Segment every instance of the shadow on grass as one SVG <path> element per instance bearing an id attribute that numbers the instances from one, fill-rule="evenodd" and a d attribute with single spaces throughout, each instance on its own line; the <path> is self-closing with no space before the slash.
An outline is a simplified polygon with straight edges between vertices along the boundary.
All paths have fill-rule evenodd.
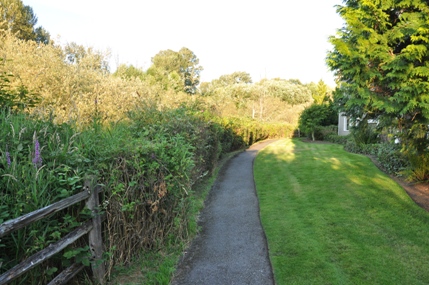
<path id="1" fill-rule="evenodd" d="M 261 218 L 267 237 L 277 284 L 425 284 L 429 278 L 429 269 L 422 265 L 421 260 L 429 260 L 429 213 L 417 206 L 402 188 L 374 165 L 369 158 L 344 151 L 340 145 L 303 143 L 297 140 L 284 140 L 271 145 L 258 154 L 255 164 L 255 178 L 261 209 Z"/>

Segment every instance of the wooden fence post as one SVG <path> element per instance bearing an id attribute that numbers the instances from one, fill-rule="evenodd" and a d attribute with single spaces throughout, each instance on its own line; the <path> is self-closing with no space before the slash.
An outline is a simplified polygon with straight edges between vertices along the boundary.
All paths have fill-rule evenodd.
<path id="1" fill-rule="evenodd" d="M 89 242 L 89 246 L 92 257 L 91 265 L 94 276 L 95 281 L 100 284 L 104 284 L 105 267 L 103 259 L 103 247 L 102 240 L 101 219 L 99 205 L 98 189 L 95 177 L 91 176 L 86 179 L 84 183 L 85 189 L 90 192 L 90 196 L 86 204 L 88 208 L 92 213 L 92 218 L 93 226 L 92 230 L 88 233 Z"/>

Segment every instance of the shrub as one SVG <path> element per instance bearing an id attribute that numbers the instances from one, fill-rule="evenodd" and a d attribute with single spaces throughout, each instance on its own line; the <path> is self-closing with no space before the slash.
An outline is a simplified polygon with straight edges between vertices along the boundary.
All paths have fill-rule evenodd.
<path id="1" fill-rule="evenodd" d="M 369 155 L 374 156 L 380 164 L 380 165 L 387 173 L 395 175 L 403 174 L 406 169 L 409 169 L 410 165 L 409 160 L 401 151 L 400 145 L 392 143 L 370 144 L 357 144 L 354 138 L 350 136 L 332 136 L 332 134 L 329 138 L 331 142 L 336 142 L 344 144 L 344 149 L 350 152 L 355 153 Z M 409 170 L 405 173 L 410 177 L 414 175 L 413 173 L 419 174 L 420 173 L 426 173 L 423 169 L 426 164 L 424 163 L 420 163 L 421 167 L 415 172 Z M 429 175 L 429 167 L 427 172 Z M 415 165 L 418 165 L 417 160 Z"/>
<path id="2" fill-rule="evenodd" d="M 285 123 L 279 123 L 261 122 L 256 120 L 244 118 L 234 117 L 226 117 L 222 118 L 213 118 L 211 119 L 223 126 L 223 128 L 230 129 L 244 141 L 245 145 L 250 145 L 254 143 L 265 139 L 272 138 L 289 138 L 293 137 L 295 126 L 291 124 Z"/>
<path id="3" fill-rule="evenodd" d="M 390 143 L 383 143 L 385 144 L 380 144 L 378 150 L 377 155 L 377 159 L 382 167 L 387 173 L 392 174 L 397 174 L 399 173 L 409 166 L 409 164 L 406 158 L 401 152 L 400 146 L 396 144 Z"/>
<path id="4" fill-rule="evenodd" d="M 335 125 L 330 125 L 328 126 L 317 126 L 314 131 L 314 136 L 316 140 L 327 140 L 327 137 L 334 134 L 337 134 L 338 130 L 337 131 L 338 127 Z"/>
<path id="5" fill-rule="evenodd" d="M 309 138 L 313 140 L 319 139 L 323 139 L 323 133 L 321 129 L 324 126 L 335 125 L 338 123 L 335 111 L 333 109 L 332 104 L 326 105 L 328 104 L 317 105 L 319 104 L 314 104 L 302 111 L 299 121 L 299 127 L 302 132 Z"/>
<path id="6" fill-rule="evenodd" d="M 361 147 L 361 153 L 364 154 L 368 155 L 375 156 L 378 154 L 379 149 L 381 145 L 382 144 L 362 144 Z"/>
<path id="7" fill-rule="evenodd" d="M 361 120 L 359 124 L 351 129 L 350 139 L 346 142 L 345 149 L 351 152 L 369 155 L 376 155 L 378 151 L 378 146 L 379 138 L 378 133 L 373 125 L 368 124 L 368 120 Z"/>
<path id="8" fill-rule="evenodd" d="M 336 133 L 331 133 L 326 135 L 325 140 L 331 142 L 343 145 L 347 144 L 346 143 L 350 138 L 350 136 L 340 136 Z"/>
<path id="9" fill-rule="evenodd" d="M 21 85 L 19 87 L 13 88 L 10 85 L 10 79 L 13 75 L 2 71 L 2 63 L 3 59 L 0 57 L 0 111 L 23 111 L 29 108 L 33 107 L 37 104 L 39 100 L 36 95 L 30 94 L 25 86 Z"/>
<path id="10" fill-rule="evenodd" d="M 355 142 L 356 141 L 352 139 L 348 139 L 345 144 L 344 147 L 345 150 L 350 152 L 353 153 L 362 153 L 362 147 Z"/>
<path id="11" fill-rule="evenodd" d="M 354 139 L 349 138 L 345 143 L 345 145 L 344 149 L 348 151 L 353 153 L 369 155 L 376 156 L 378 152 L 380 145 L 381 144 L 357 144 Z"/>
<path id="12" fill-rule="evenodd" d="M 423 153 L 419 155 L 413 154 L 415 155 L 408 155 L 408 160 L 409 164 L 408 166 L 402 173 L 406 175 L 406 179 L 409 181 L 416 181 L 421 182 L 428 181 L 429 179 L 429 154 L 427 153 Z"/>
<path id="13" fill-rule="evenodd" d="M 379 142 L 378 133 L 375 128 L 375 127 L 369 124 L 367 120 L 361 120 L 358 125 L 351 128 L 351 134 L 355 141 L 357 145 L 370 144 L 371 144 Z"/>
<path id="14" fill-rule="evenodd" d="M 107 220 L 104 229 L 105 248 L 109 251 L 108 275 L 115 265 L 129 263 L 136 255 L 147 249 L 157 249 L 170 245 L 177 245 L 188 239 L 196 230 L 194 218 L 191 214 L 195 206 L 194 185 L 210 172 L 223 154 L 246 147 L 250 143 L 267 138 L 293 135 L 293 126 L 288 124 L 268 124 L 246 119 L 218 118 L 205 111 L 198 104 L 186 105 L 160 111 L 156 105 L 140 105 L 122 121 L 104 126 L 96 115 L 92 120 L 92 124 L 85 127 L 80 126 L 80 132 L 68 124 L 57 125 L 50 122 L 34 120 L 23 115 L 3 113 L 0 123 L 0 196 L 2 203 L 0 207 L 0 220 L 7 220 L 37 209 L 80 191 L 84 175 L 89 174 L 96 175 L 99 183 L 104 185 L 104 204 Z M 58 239 L 73 228 L 79 225 L 81 220 L 79 211 L 72 209 L 70 213 L 55 215 L 44 224 L 40 223 L 9 238 L 1 238 L 0 249 L 7 249 L 6 258 L 1 256 L 2 272 L 41 248 Z M 37 281 L 41 274 L 49 278 L 41 269 L 30 277 Z M 23 282 L 32 283 L 26 276 Z M 53 263 L 61 263 L 61 257 Z"/>

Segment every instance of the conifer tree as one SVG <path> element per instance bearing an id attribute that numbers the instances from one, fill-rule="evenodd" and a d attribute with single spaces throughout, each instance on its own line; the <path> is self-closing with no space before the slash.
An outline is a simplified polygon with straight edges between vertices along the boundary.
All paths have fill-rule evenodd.
<path id="1" fill-rule="evenodd" d="M 339 86 L 335 93 L 336 101 L 340 103 L 342 109 L 355 118 L 376 118 L 383 123 L 396 126 L 402 132 L 404 144 L 421 153 L 428 149 L 429 142 L 426 138 L 429 121 L 429 8 L 428 1 L 416 0 L 344 0 L 342 5 L 337 6 L 337 11 L 346 22 L 337 34 L 329 39 L 335 48 L 327 55 L 327 64 L 336 74 Z"/>

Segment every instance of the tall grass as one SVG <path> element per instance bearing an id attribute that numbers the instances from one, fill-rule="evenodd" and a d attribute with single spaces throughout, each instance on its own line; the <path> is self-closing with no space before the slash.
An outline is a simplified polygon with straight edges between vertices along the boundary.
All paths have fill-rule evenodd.
<path id="1" fill-rule="evenodd" d="M 28 118 L 24 115 L 0 112 L 0 201 L 0 223 L 36 210 L 75 193 L 80 190 L 84 170 L 79 166 L 86 160 L 76 151 L 75 142 L 77 135 L 72 128 L 66 125 L 57 125 Z M 24 258 L 47 246 L 78 225 L 78 216 L 74 213 L 64 211 L 48 220 L 38 221 L 30 226 L 15 232 L 0 241 L 1 252 L 0 257 L 1 273 L 15 265 Z M 23 283 L 46 282 L 46 278 L 63 266 L 54 257 L 53 262 L 48 262 L 43 265 L 49 274 L 45 274 L 34 272 L 21 278 L 19 282 Z"/>
<path id="2" fill-rule="evenodd" d="M 298 140 L 283 140 L 269 146 L 260 153 L 255 162 L 255 179 L 261 207 L 261 218 L 268 240 L 270 258 L 274 268 L 276 284 L 426 284 L 429 279 L 429 270 L 423 261 L 429 259 L 429 214 L 413 202 L 403 189 L 375 167 L 367 157 L 346 152 L 339 145 L 304 143 Z"/>

